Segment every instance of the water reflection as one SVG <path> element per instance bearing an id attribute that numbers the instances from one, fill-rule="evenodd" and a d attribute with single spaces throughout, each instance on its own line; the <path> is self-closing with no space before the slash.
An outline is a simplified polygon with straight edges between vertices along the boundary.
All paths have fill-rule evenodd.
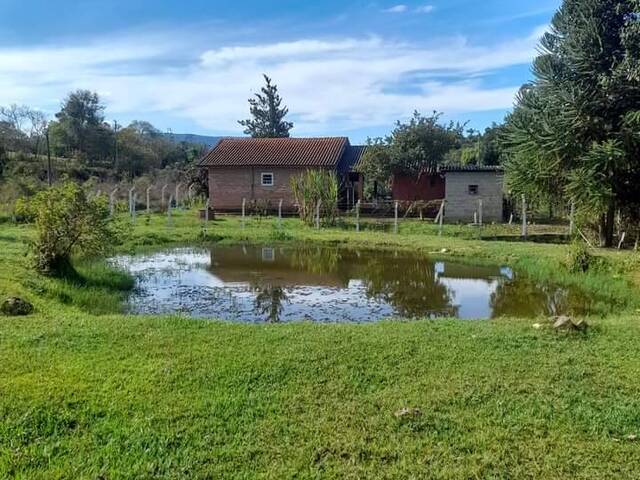
<path id="1" fill-rule="evenodd" d="M 282 287 L 275 287 L 271 285 L 257 288 L 257 293 L 255 301 L 255 308 L 257 313 L 264 316 L 265 321 L 272 323 L 276 323 L 280 321 L 284 307 L 284 303 L 288 301 L 288 296 Z"/>
<path id="2" fill-rule="evenodd" d="M 428 258 L 401 252 L 362 250 L 308 246 L 294 248 L 241 246 L 216 246 L 209 249 L 176 249 L 152 254 L 119 257 L 113 260 L 136 275 L 138 288 L 129 300 L 129 309 L 135 313 L 155 313 L 186 312 L 196 317 L 209 317 L 248 322 L 272 322 L 302 320 L 329 322 L 350 321 L 363 322 L 392 317 L 415 318 L 453 317 L 471 319 L 483 319 L 504 316 L 533 316 L 588 312 L 591 301 L 579 292 L 546 283 L 534 282 L 500 266 L 473 266 L 451 262 L 437 262 Z"/>

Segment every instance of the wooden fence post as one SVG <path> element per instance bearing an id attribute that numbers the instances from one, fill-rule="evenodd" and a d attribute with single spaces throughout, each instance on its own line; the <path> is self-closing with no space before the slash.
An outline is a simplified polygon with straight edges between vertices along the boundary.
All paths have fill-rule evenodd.
<path id="1" fill-rule="evenodd" d="M 146 213 L 149 214 L 150 214 L 150 192 L 153 187 L 152 186 L 148 186 L 146 190 Z"/>
<path id="2" fill-rule="evenodd" d="M 575 201 L 572 201 L 571 204 L 570 216 L 569 235 L 573 236 L 575 228 Z"/>
<path id="3" fill-rule="evenodd" d="M 397 234 L 398 232 L 398 211 L 399 203 L 396 199 L 394 209 L 394 233 Z"/>
<path id="4" fill-rule="evenodd" d="M 167 187 L 168 189 L 168 184 L 164 184 L 161 190 L 161 207 L 164 208 L 165 206 L 165 194 Z"/>
<path id="5" fill-rule="evenodd" d="M 281 199 L 279 200 L 278 209 L 278 224 L 281 228 L 282 224 L 282 210 L 283 200 Z"/>
<path id="6" fill-rule="evenodd" d="M 361 202 L 362 201 L 358 200 L 355 207 L 356 213 L 356 232 L 359 232 L 360 230 L 360 212 Z"/>
<path id="7" fill-rule="evenodd" d="M 241 223 L 241 227 L 244 228 L 245 226 L 245 210 L 246 200 L 244 197 L 242 200 L 242 210 Z"/>
<path id="8" fill-rule="evenodd" d="M 169 198 L 167 209 L 167 215 L 168 225 L 171 225 L 172 214 L 171 209 L 172 211 L 173 195 L 170 195 Z"/>
<path id="9" fill-rule="evenodd" d="M 438 216 L 439 227 L 439 231 L 438 235 L 440 236 L 442 235 L 443 227 L 444 210 L 445 206 L 446 200 L 443 200 L 440 209 Z"/>
<path id="10" fill-rule="evenodd" d="M 133 197 L 135 191 L 135 187 L 133 187 L 129 189 L 129 211 L 130 215 L 132 213 L 132 209 Z"/>
<path id="11" fill-rule="evenodd" d="M 114 214 L 115 207 L 114 203 L 115 199 L 115 196 L 118 191 L 118 187 L 116 187 L 110 192 L 109 199 L 110 216 L 113 216 Z"/>
<path id="12" fill-rule="evenodd" d="M 180 182 L 176 184 L 175 191 L 175 204 L 176 208 L 179 208 L 179 199 L 180 189 L 182 186 L 183 185 L 182 182 Z"/>
<path id="13" fill-rule="evenodd" d="M 522 231 L 521 233 L 523 238 L 526 238 L 528 234 L 527 213 L 527 206 L 526 197 L 523 193 L 522 198 Z"/>
<path id="14" fill-rule="evenodd" d="M 136 217 L 136 208 L 137 194 L 135 191 L 132 198 L 131 215 L 132 219 L 132 223 L 134 223 L 135 225 Z"/>
<path id="15" fill-rule="evenodd" d="M 320 229 L 320 216 L 321 200 L 318 200 L 316 207 L 315 223 L 316 229 Z"/>
<path id="16" fill-rule="evenodd" d="M 205 204 L 205 226 L 208 224 L 209 220 L 209 219 L 210 199 L 208 197 Z"/>
<path id="17" fill-rule="evenodd" d="M 479 226 L 482 227 L 483 225 L 483 200 L 479 198 L 478 202 L 479 222 Z"/>

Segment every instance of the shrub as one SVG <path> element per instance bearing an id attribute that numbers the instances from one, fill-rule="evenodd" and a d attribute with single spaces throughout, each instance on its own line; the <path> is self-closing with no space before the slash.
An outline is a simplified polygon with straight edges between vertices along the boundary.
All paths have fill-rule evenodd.
<path id="1" fill-rule="evenodd" d="M 588 271 L 593 262 L 593 257 L 589 251 L 587 246 L 583 241 L 576 240 L 570 245 L 567 257 L 567 267 L 571 273 L 584 273 Z"/>
<path id="2" fill-rule="evenodd" d="M 319 200 L 321 203 L 320 215 L 324 224 L 334 225 L 338 213 L 337 209 L 338 195 L 338 180 L 334 173 L 321 170 L 308 170 L 302 174 L 291 177 L 291 187 L 298 206 L 300 217 L 306 224 L 313 225 L 315 221 L 316 207 Z"/>
<path id="3" fill-rule="evenodd" d="M 34 216 L 37 235 L 33 247 L 36 268 L 39 272 L 50 275 L 58 275 L 71 268 L 70 258 L 74 254 L 100 254 L 105 252 L 108 246 L 113 244 L 117 236 L 116 228 L 111 221 L 107 201 L 103 195 L 88 199 L 83 189 L 73 183 L 67 183 L 38 193 L 31 201 L 27 210 Z"/>

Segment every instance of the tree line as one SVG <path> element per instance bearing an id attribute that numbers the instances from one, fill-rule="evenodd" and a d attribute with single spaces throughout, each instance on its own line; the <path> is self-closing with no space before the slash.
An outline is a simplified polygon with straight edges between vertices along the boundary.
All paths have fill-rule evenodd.
<path id="1" fill-rule="evenodd" d="M 165 167 L 189 168 L 202 153 L 203 147 L 199 145 L 176 142 L 146 121 L 134 121 L 125 127 L 105 122 L 105 106 L 97 93 L 86 90 L 76 90 L 67 96 L 53 119 L 49 121 L 43 113 L 28 106 L 13 105 L 0 108 L 0 175 L 9 176 L 12 172 L 7 170 L 13 164 L 16 176 L 27 173 L 21 168 L 20 160 L 43 158 L 48 154 L 56 158 L 56 167 L 61 173 L 74 179 L 85 180 L 93 176 L 102 179 L 127 180 Z"/>

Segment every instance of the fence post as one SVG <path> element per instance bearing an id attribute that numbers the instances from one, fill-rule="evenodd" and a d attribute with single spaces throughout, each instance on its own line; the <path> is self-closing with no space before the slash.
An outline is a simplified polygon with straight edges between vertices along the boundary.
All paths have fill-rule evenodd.
<path id="1" fill-rule="evenodd" d="M 164 184 L 161 190 L 161 207 L 164 208 L 165 206 L 165 194 L 167 187 L 168 189 L 168 184 Z"/>
<path id="2" fill-rule="evenodd" d="M 394 212 L 394 233 L 397 234 L 398 232 L 398 211 L 399 203 L 396 199 L 395 203 Z"/>
<path id="3" fill-rule="evenodd" d="M 150 214 L 150 192 L 152 188 L 150 185 L 146 190 L 146 213 L 149 214 Z"/>
<path id="4" fill-rule="evenodd" d="M 362 201 L 358 200 L 355 207 L 356 211 L 356 231 L 359 232 L 360 230 L 360 210 L 361 202 Z"/>
<path id="5" fill-rule="evenodd" d="M 522 238 L 526 238 L 528 234 L 527 215 L 527 206 L 526 197 L 523 193 L 522 198 Z"/>
<path id="6" fill-rule="evenodd" d="M 195 184 L 193 183 L 189 185 L 188 190 L 188 199 L 191 200 L 193 196 L 193 189 L 195 186 Z"/>
<path id="7" fill-rule="evenodd" d="M 513 217 L 514 219 L 513 211 L 511 214 L 510 212 L 509 223 L 507 224 L 512 225 L 513 223 Z"/>
<path id="8" fill-rule="evenodd" d="M 171 225 L 172 212 L 171 214 L 173 199 L 173 195 L 169 195 L 169 200 L 167 208 L 167 215 L 168 225 Z"/>
<path id="9" fill-rule="evenodd" d="M 317 205 L 316 203 L 316 208 L 315 223 L 316 229 L 320 229 L 320 216 L 321 200 L 318 200 Z"/>
<path id="10" fill-rule="evenodd" d="M 117 193 L 118 189 L 118 187 L 116 187 L 110 192 L 109 199 L 109 204 L 110 212 L 110 216 L 113 216 L 114 214 L 114 204 L 115 194 Z"/>
<path id="11" fill-rule="evenodd" d="M 242 210 L 241 225 L 243 229 L 245 226 L 245 210 L 246 200 L 247 199 L 243 198 L 242 203 Z"/>
<path id="12" fill-rule="evenodd" d="M 135 191 L 135 187 L 133 187 L 129 189 L 129 212 L 131 215 L 132 210 L 133 196 Z"/>
<path id="13" fill-rule="evenodd" d="M 439 221 L 439 231 L 438 235 L 441 236 L 442 234 L 443 227 L 444 209 L 446 201 L 447 200 L 443 200 L 442 204 L 441 204 L 438 221 Z"/>
<path id="14" fill-rule="evenodd" d="M 570 217 L 569 234 L 571 237 L 574 233 L 575 227 L 575 201 L 572 201 L 571 204 Z"/>
<path id="15" fill-rule="evenodd" d="M 208 224 L 209 220 L 209 219 L 210 199 L 208 197 L 205 204 L 205 226 Z"/>
<path id="16" fill-rule="evenodd" d="M 483 200 L 481 199 L 480 198 L 478 202 L 479 221 L 479 226 L 482 227 L 483 225 Z"/>
<path id="17" fill-rule="evenodd" d="M 283 200 L 281 199 L 279 200 L 278 209 L 278 226 L 282 227 L 282 208 Z"/>
<path id="18" fill-rule="evenodd" d="M 136 209 L 137 193 L 134 192 L 132 199 L 132 203 L 131 212 L 132 223 L 134 223 L 135 225 L 136 217 Z"/>
<path id="19" fill-rule="evenodd" d="M 179 197 L 180 189 L 182 186 L 182 182 L 180 182 L 176 184 L 175 193 L 175 200 L 176 208 L 179 208 Z"/>

